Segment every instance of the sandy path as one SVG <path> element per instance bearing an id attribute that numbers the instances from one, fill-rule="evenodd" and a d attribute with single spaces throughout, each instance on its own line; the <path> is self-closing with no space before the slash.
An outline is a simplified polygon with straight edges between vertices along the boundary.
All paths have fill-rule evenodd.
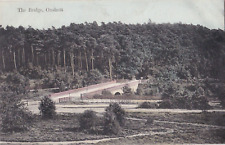
<path id="1" fill-rule="evenodd" d="M 191 123 L 181 122 L 167 121 L 158 120 L 154 120 L 154 122 L 161 123 L 175 124 L 184 125 L 189 125 L 201 127 L 207 127 L 219 129 L 225 129 L 225 126 L 211 125 L 196 123 Z M 128 117 L 127 119 L 138 121 L 141 121 L 146 122 L 147 120 L 148 119 L 134 118 Z"/>
<path id="2" fill-rule="evenodd" d="M 155 120 L 154 122 L 163 123 L 174 124 L 185 125 L 189 125 L 201 127 L 207 127 L 219 129 L 225 129 L 225 126 L 210 125 L 197 123 L 188 123 L 182 122 L 184 123 L 180 122 L 176 122 L 168 121 Z"/>

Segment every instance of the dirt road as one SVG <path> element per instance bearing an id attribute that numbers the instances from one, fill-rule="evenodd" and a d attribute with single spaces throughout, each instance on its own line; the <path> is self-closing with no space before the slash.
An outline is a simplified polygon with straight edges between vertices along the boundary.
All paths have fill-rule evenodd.
<path id="1" fill-rule="evenodd" d="M 56 104 L 56 112 L 59 113 L 82 113 L 86 110 L 92 110 L 100 114 L 105 112 L 105 108 L 109 105 L 110 102 L 115 102 L 119 100 L 105 99 L 101 103 L 100 100 L 96 101 L 90 100 L 90 102 L 87 101 L 83 104 Z M 158 113 L 162 112 L 177 113 L 199 113 L 203 111 L 201 110 L 195 110 L 177 109 L 147 109 L 137 108 L 140 101 L 141 100 L 136 100 L 137 101 L 135 104 L 135 100 L 128 100 L 124 100 L 125 103 L 127 101 L 127 104 L 120 104 L 122 108 L 124 108 L 126 112 L 150 112 L 154 113 L 154 112 Z M 35 114 L 39 114 L 39 111 L 38 107 L 40 102 L 38 101 L 29 101 L 28 104 L 27 108 L 33 113 Z M 220 109 L 215 110 L 215 109 L 213 110 L 208 110 L 208 112 L 225 112 L 225 110 L 222 109 L 218 110 Z M 147 100 L 150 102 L 156 102 L 160 100 L 158 100 Z"/>

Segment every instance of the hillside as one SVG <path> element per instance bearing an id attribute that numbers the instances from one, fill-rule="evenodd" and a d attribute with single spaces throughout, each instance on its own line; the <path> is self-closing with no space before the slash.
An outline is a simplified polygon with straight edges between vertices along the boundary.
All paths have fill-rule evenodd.
<path id="1" fill-rule="evenodd" d="M 22 27 L 16 28 L 8 26 L 7 28 L 0 28 L 0 68 L 2 74 L 11 73 L 15 71 L 21 80 L 21 75 L 25 77 L 24 79 L 31 79 L 42 80 L 38 88 L 53 87 L 58 86 L 65 90 L 65 88 L 75 88 L 99 82 L 102 78 L 109 79 L 119 79 L 123 78 L 128 79 L 144 77 L 145 78 L 151 78 L 152 82 L 143 88 L 144 95 L 153 95 L 157 93 L 162 93 L 171 88 L 171 83 L 175 89 L 181 90 L 185 89 L 191 92 L 203 89 L 206 96 L 224 98 L 225 68 L 225 32 L 221 30 L 211 30 L 205 27 L 183 24 L 157 24 L 153 23 L 130 25 L 119 23 L 103 23 L 99 26 L 96 22 L 91 23 L 79 24 L 72 24 L 67 27 L 63 26 L 59 29 L 53 28 L 46 30 L 37 30 L 30 27 L 26 29 Z M 157 88 L 157 92 L 146 93 L 146 89 L 151 88 L 153 84 Z M 194 86 L 194 91 L 186 88 Z"/>

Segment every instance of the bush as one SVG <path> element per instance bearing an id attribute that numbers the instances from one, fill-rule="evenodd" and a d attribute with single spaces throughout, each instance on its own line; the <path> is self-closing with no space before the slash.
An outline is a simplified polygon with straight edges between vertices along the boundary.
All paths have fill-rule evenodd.
<path id="1" fill-rule="evenodd" d="M 104 115 L 104 133 L 107 134 L 116 134 L 120 133 L 121 129 L 119 122 L 118 123 L 117 118 L 115 114 L 115 113 L 110 110 L 107 110 L 105 114 Z"/>
<path id="2" fill-rule="evenodd" d="M 19 69 L 19 72 L 23 75 L 31 79 L 42 79 L 44 74 L 43 75 L 43 70 L 41 70 L 41 67 L 33 67 L 31 63 L 30 64 L 29 62 L 28 67 L 24 67 Z"/>
<path id="3" fill-rule="evenodd" d="M 128 96 L 133 94 L 130 87 L 127 85 L 126 85 L 121 89 L 123 90 L 123 94 Z"/>
<path id="4" fill-rule="evenodd" d="M 142 103 L 137 107 L 140 108 L 158 108 L 158 103 L 144 102 Z"/>
<path id="5" fill-rule="evenodd" d="M 97 116 L 95 112 L 91 110 L 85 110 L 85 111 L 84 113 L 80 115 L 79 119 L 80 129 L 82 130 L 86 129 L 89 130 L 93 130 L 95 128 L 97 120 Z"/>
<path id="6" fill-rule="evenodd" d="M 153 119 L 149 117 L 148 119 L 147 117 L 147 120 L 145 124 L 148 125 L 152 125 L 154 121 Z"/>
<path id="7" fill-rule="evenodd" d="M 225 108 L 225 98 L 220 98 L 221 103 L 220 103 L 223 108 Z"/>
<path id="8" fill-rule="evenodd" d="M 43 84 L 42 83 L 43 88 L 52 88 L 56 87 L 55 81 L 56 79 L 53 73 L 47 72 L 46 72 L 44 77 Z"/>
<path id="9" fill-rule="evenodd" d="M 86 79 L 85 77 L 85 79 L 87 83 L 87 85 L 97 84 L 100 83 L 103 77 L 101 73 L 100 74 L 99 70 L 95 69 L 90 71 L 89 70 L 87 77 Z"/>
<path id="10" fill-rule="evenodd" d="M 184 109 L 191 109 L 191 105 L 190 98 L 186 97 L 174 97 L 176 98 L 172 98 L 172 100 L 173 108 Z"/>
<path id="11" fill-rule="evenodd" d="M 216 93 L 218 97 L 218 98 L 220 101 L 221 106 L 224 108 L 225 108 L 225 87 L 224 86 L 222 87 L 218 87 L 216 91 Z"/>
<path id="12" fill-rule="evenodd" d="M 102 91 L 102 95 L 105 96 L 110 96 L 108 97 L 113 96 L 111 92 L 105 89 Z"/>
<path id="13" fill-rule="evenodd" d="M 197 109 L 206 110 L 211 108 L 211 107 L 208 103 L 208 101 L 206 97 L 204 96 L 193 96 L 191 99 L 191 108 L 193 109 Z"/>
<path id="14" fill-rule="evenodd" d="M 145 95 L 144 90 L 144 85 L 142 84 L 138 84 L 138 87 L 136 91 L 136 94 L 141 96 L 144 95 Z"/>
<path id="15" fill-rule="evenodd" d="M 23 131 L 28 129 L 32 120 L 32 114 L 25 108 L 23 103 L 21 103 L 21 101 L 19 97 L 14 95 L 15 94 L 2 94 L 0 103 L 0 107 L 1 125 L 1 130 L 4 132 L 12 132 Z"/>
<path id="16" fill-rule="evenodd" d="M 195 95 L 191 97 L 176 97 L 169 99 L 165 99 L 159 104 L 159 108 L 172 109 L 178 108 L 181 109 L 197 109 L 206 110 L 211 108 L 211 107 L 208 103 L 208 101 L 206 97 L 202 96 L 195 96 Z"/>
<path id="17" fill-rule="evenodd" d="M 116 119 L 122 127 L 125 123 L 125 113 L 124 109 L 122 109 L 120 105 L 117 103 L 112 103 L 114 104 L 110 104 L 106 109 L 106 112 L 109 111 L 113 112 L 115 115 Z"/>
<path id="18" fill-rule="evenodd" d="M 172 102 L 169 100 L 166 99 L 164 100 L 161 102 L 160 101 L 159 108 L 168 109 L 172 109 L 173 107 Z"/>
<path id="19" fill-rule="evenodd" d="M 98 99 L 102 98 L 102 95 L 98 94 L 94 94 L 93 97 L 94 99 Z"/>
<path id="20" fill-rule="evenodd" d="M 42 98 L 41 102 L 38 109 L 39 109 L 41 114 L 44 119 L 50 119 L 54 118 L 55 114 L 56 116 L 55 108 L 56 110 L 55 104 L 49 97 L 45 96 L 46 97 Z"/>
<path id="21" fill-rule="evenodd" d="M 11 73 L 7 76 L 6 80 L 8 83 L 19 84 L 24 84 L 27 80 L 25 77 L 17 72 L 15 73 Z"/>
<path id="22" fill-rule="evenodd" d="M 153 96 L 154 93 L 155 95 L 155 93 L 152 88 L 146 88 L 144 91 L 144 95 L 149 96 Z"/>

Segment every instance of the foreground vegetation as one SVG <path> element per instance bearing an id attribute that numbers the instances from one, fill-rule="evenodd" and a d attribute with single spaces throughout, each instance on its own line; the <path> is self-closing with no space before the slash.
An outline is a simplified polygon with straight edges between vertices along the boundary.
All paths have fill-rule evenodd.
<path id="1" fill-rule="evenodd" d="M 148 135 L 141 137 L 130 138 L 128 139 L 124 138 L 117 141 L 111 141 L 106 144 L 116 144 L 120 143 L 124 144 L 157 143 L 225 143 L 224 136 L 225 138 L 224 129 L 215 128 L 198 126 L 161 123 L 156 121 L 158 120 L 187 123 L 196 123 L 213 125 L 217 125 L 225 127 L 224 121 L 225 123 L 224 113 L 190 113 L 186 114 L 160 113 L 129 113 L 128 117 L 143 119 L 151 118 L 153 120 L 153 124 L 146 124 L 145 122 L 136 120 L 130 120 L 126 119 L 126 123 L 122 129 L 121 127 L 121 132 L 117 134 L 104 134 L 104 123 L 102 118 L 97 118 L 97 122 L 95 125 L 95 130 L 89 131 L 81 129 L 79 123 L 80 114 L 69 114 L 59 115 L 53 120 L 44 120 L 37 116 L 29 130 L 24 132 L 17 132 L 13 134 L 0 132 L 0 141 L 7 141 L 65 141 L 93 139 L 98 139 L 112 137 L 124 136 L 141 133 L 152 132 L 163 132 L 167 128 L 174 129 L 173 133 L 162 135 Z"/>
<path id="2" fill-rule="evenodd" d="M 62 141 L 87 140 L 101 139 L 111 137 L 123 137 L 125 138 L 110 142 L 111 143 L 133 143 L 137 144 L 137 139 L 139 143 L 225 143 L 224 136 L 225 136 L 223 127 L 225 127 L 225 113 L 214 112 L 210 113 L 204 111 L 200 113 L 182 113 L 184 114 L 176 113 L 126 113 L 117 103 L 111 104 L 105 109 L 106 111 L 102 116 L 98 116 L 95 112 L 88 110 L 80 114 L 55 114 L 55 105 L 49 98 L 45 97 L 42 99 L 39 107 L 41 114 L 39 115 L 33 115 L 29 113 L 19 99 L 12 96 L 2 96 L 1 100 L 1 120 L 0 141 L 20 141 L 24 142 L 29 141 L 35 141 L 39 142 L 44 141 Z M 141 137 L 135 137 L 135 139 L 127 140 L 126 136 L 141 134 L 143 133 L 148 134 Z M 150 133 L 166 133 L 169 129 L 174 132 L 164 135 L 150 135 Z M 206 127 L 201 125 L 216 125 L 216 128 L 210 126 Z M 193 123 L 195 125 L 189 124 L 186 123 Z M 6 100 L 11 98 L 11 101 Z"/>

